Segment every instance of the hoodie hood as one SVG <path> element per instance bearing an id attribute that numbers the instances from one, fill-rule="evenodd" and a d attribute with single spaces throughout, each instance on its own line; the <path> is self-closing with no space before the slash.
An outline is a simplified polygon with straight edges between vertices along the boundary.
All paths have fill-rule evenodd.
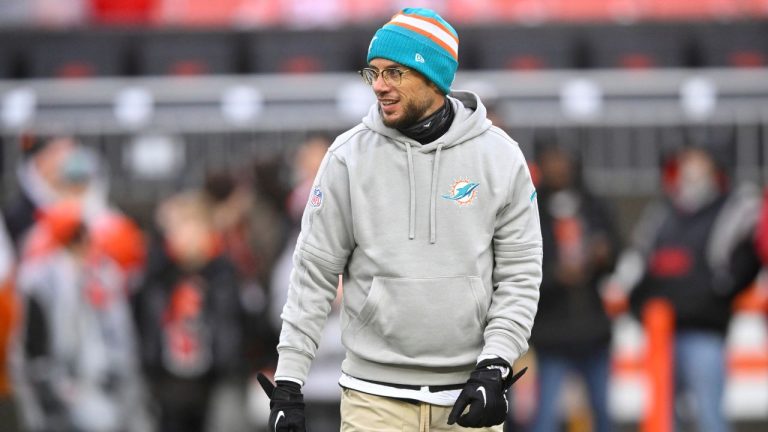
<path id="1" fill-rule="evenodd" d="M 405 151 L 406 143 L 410 143 L 418 151 L 425 153 L 436 152 L 438 145 L 444 150 L 461 144 L 483 133 L 492 126 L 487 117 L 486 109 L 476 94 L 468 91 L 454 91 L 446 97 L 448 103 L 453 104 L 455 115 L 453 123 L 445 134 L 433 142 L 423 145 L 404 135 L 396 129 L 388 127 L 384 124 L 378 108 L 378 102 L 372 105 L 367 115 L 362 119 L 362 123 L 373 131 L 390 138 Z"/>
<path id="2" fill-rule="evenodd" d="M 441 152 L 461 144 L 484 133 L 491 127 L 491 122 L 487 118 L 485 108 L 476 94 L 466 91 L 456 91 L 447 96 L 447 103 L 453 104 L 455 114 L 453 122 L 447 132 L 441 137 L 430 143 L 424 145 L 406 136 L 396 129 L 386 126 L 379 112 L 378 103 L 373 104 L 368 114 L 362 121 L 365 126 L 378 133 L 389 138 L 398 146 L 406 151 L 409 179 L 410 192 L 409 215 L 409 240 L 415 239 L 416 225 L 416 189 L 413 156 L 413 148 L 422 153 L 435 153 L 433 166 L 432 166 L 429 221 L 430 243 L 437 243 L 436 234 L 437 180 L 439 172 Z"/>

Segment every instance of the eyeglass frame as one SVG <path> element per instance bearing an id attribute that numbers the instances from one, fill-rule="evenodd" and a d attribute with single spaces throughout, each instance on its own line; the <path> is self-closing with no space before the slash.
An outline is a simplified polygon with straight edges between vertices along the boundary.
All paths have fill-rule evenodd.
<path id="1" fill-rule="evenodd" d="M 362 78 L 366 84 L 372 86 L 377 79 L 381 76 L 387 84 L 397 86 L 401 86 L 403 75 L 411 71 L 410 69 L 402 69 L 398 67 L 390 67 L 379 70 L 370 67 L 366 67 L 358 70 L 358 73 Z M 373 78 L 369 82 L 365 75 L 368 70 L 374 74 Z M 397 76 L 396 83 L 393 78 L 392 72 L 397 72 Z"/>

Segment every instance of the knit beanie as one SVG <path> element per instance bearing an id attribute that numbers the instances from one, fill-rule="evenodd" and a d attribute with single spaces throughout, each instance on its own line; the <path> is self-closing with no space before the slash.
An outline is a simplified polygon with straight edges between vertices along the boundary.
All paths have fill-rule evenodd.
<path id="1" fill-rule="evenodd" d="M 386 24 L 376 32 L 370 43 L 367 58 L 368 63 L 375 58 L 381 58 L 393 61 L 419 72 L 436 85 L 444 94 L 448 94 L 458 66 L 458 35 L 452 26 L 432 10 L 420 8 L 405 8 L 397 14 Z"/>

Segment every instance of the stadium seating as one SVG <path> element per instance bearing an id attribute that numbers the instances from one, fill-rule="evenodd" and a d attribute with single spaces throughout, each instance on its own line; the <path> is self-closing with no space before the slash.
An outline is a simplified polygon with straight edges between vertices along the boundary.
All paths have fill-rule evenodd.
<path id="1" fill-rule="evenodd" d="M 215 74 L 232 74 L 240 71 L 238 60 L 238 41 L 237 34 L 232 32 L 155 32 L 141 36 L 138 40 L 139 44 L 136 61 L 137 74 L 142 75 L 159 75 L 192 76 Z"/>
<path id="2" fill-rule="evenodd" d="M 295 31 L 285 30 L 263 31 L 256 33 L 249 38 L 248 48 L 249 70 L 256 73 L 304 73 L 357 70 L 365 64 L 365 54 L 368 42 L 375 29 L 349 28 L 337 30 Z"/>
<path id="3" fill-rule="evenodd" d="M 504 26 L 488 27 L 463 29 L 461 36 L 460 62 L 463 68 L 520 70 L 554 69 L 561 68 L 572 68 L 577 66 L 577 47 L 573 38 L 574 28 L 559 26 L 536 27 Z"/>
<path id="4" fill-rule="evenodd" d="M 365 63 L 365 51 L 376 26 L 356 26 L 340 29 L 285 29 L 266 28 L 255 30 L 163 30 L 136 28 L 79 30 L 75 33 L 49 30 L 0 31 L 0 78 L 60 78 L 143 75 L 170 75 L 183 76 L 254 73 L 304 73 L 354 71 Z M 461 28 L 460 66 L 462 70 L 529 70 L 603 68 L 638 69 L 681 67 L 768 67 L 768 21 L 730 21 L 718 23 L 647 22 L 630 24 L 552 24 L 537 26 L 503 25 L 469 25 Z"/>
<path id="5" fill-rule="evenodd" d="M 107 76 L 116 76 L 124 74 L 125 43 L 121 35 L 114 33 L 89 32 L 72 34 L 68 33 L 41 34 L 35 37 L 29 48 L 24 50 L 27 75 L 36 78 L 81 78 Z"/>
<path id="6" fill-rule="evenodd" d="M 0 46 L 0 79 L 12 78 L 15 66 L 17 64 L 16 59 L 16 53 L 8 46 L 4 44 Z"/>
<path id="7" fill-rule="evenodd" d="M 583 38 L 587 51 L 587 65 L 592 68 L 644 69 L 664 67 L 683 67 L 690 64 L 690 40 L 684 25 L 653 23 L 627 26 L 608 25 L 592 26 L 583 28 Z"/>
<path id="8" fill-rule="evenodd" d="M 697 29 L 698 52 L 698 59 L 700 66 L 709 67 L 763 67 L 768 66 L 768 22 L 744 22 L 742 23 L 716 23 L 708 24 Z"/>

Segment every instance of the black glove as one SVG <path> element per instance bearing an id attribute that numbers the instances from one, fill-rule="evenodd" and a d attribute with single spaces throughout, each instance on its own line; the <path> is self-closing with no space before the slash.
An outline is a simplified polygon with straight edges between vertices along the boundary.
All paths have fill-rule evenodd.
<path id="1" fill-rule="evenodd" d="M 510 372 L 506 378 L 502 377 L 503 368 L 511 372 L 511 368 L 507 362 L 498 358 L 481 361 L 473 372 L 459 396 L 449 415 L 448 424 L 452 425 L 457 422 L 460 426 L 473 428 L 488 427 L 502 424 L 506 419 L 508 408 L 508 402 L 506 396 L 506 390 L 526 372 L 526 367 L 513 376 Z M 462 414 L 467 406 L 469 407 L 468 413 Z"/>
<path id="2" fill-rule="evenodd" d="M 275 386 L 264 374 L 258 373 L 257 379 L 267 395 L 270 399 L 270 412 L 268 428 L 269 432 L 306 432 L 303 396 L 299 384 L 289 381 L 277 380 Z"/>

